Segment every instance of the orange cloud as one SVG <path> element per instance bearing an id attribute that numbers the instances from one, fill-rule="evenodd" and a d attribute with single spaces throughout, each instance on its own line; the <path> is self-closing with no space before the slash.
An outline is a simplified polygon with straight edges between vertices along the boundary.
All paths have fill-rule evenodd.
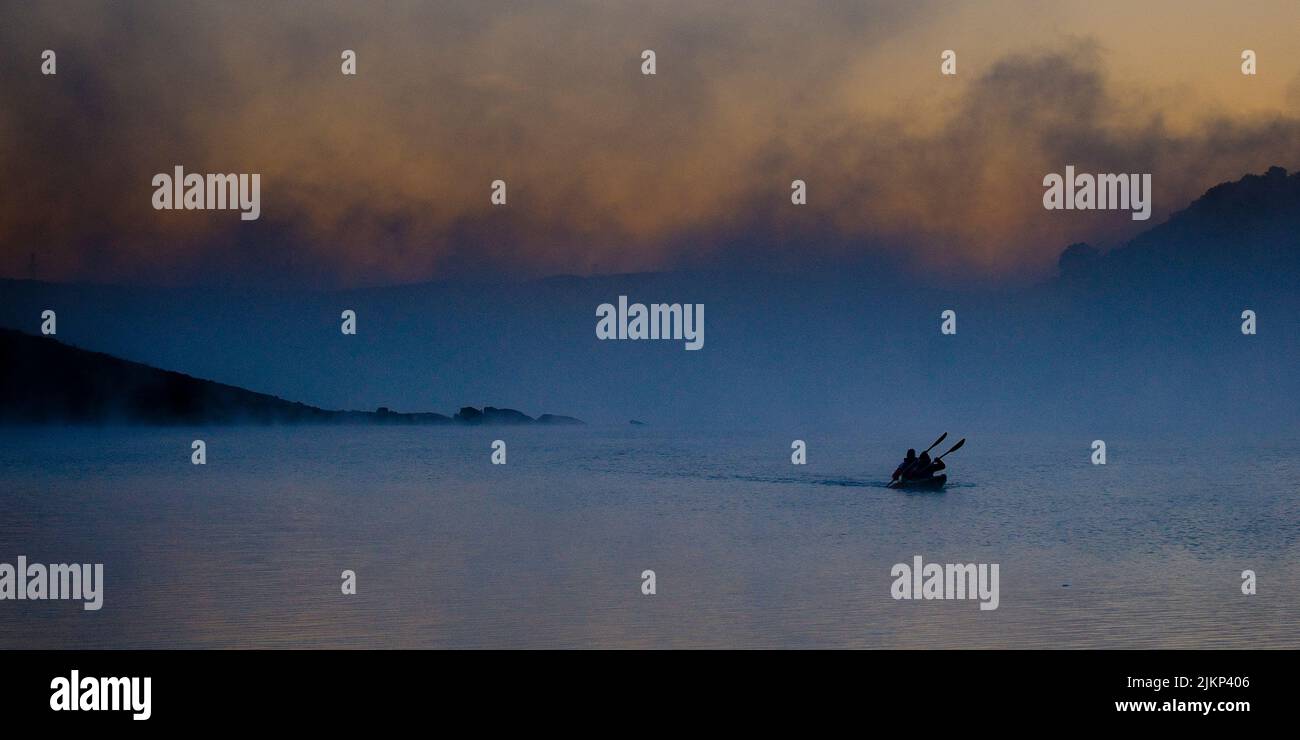
<path id="1" fill-rule="evenodd" d="M 521 275 L 664 269 L 775 254 L 787 265 L 811 250 L 835 258 L 879 249 L 920 267 L 970 275 L 1034 275 L 1050 268 L 1064 243 L 1118 240 L 1138 228 L 1123 213 L 1066 214 L 1041 210 L 1041 178 L 1070 164 L 1088 171 L 1152 172 L 1156 221 L 1214 183 L 1300 159 L 1300 126 L 1280 83 L 1276 112 L 1235 114 L 1228 93 L 1211 109 L 1167 93 L 1180 73 L 1115 74 L 1110 60 L 1130 58 L 1127 36 L 1074 39 L 1051 35 L 1021 43 L 1013 3 L 969 5 L 765 1 L 742 3 L 318 3 L 259 6 L 71 3 L 20 7 L 0 31 L 0 167 L 13 191 L 0 201 L 0 274 L 24 276 L 35 253 L 40 277 L 140 281 L 194 280 L 271 265 L 341 284 L 408 281 L 487 269 Z M 262 174 L 262 221 L 249 224 L 228 213 L 152 211 L 149 178 L 178 164 L 193 172 L 256 172 Z M 1006 12 L 1002 36 L 961 36 L 952 21 L 983 9 Z M 958 78 L 938 76 L 938 40 L 949 35 L 960 48 Z M 42 78 L 36 65 L 42 47 L 59 50 L 59 75 Z M 809 183 L 809 205 L 791 207 L 788 184 L 797 177 Z M 489 204 L 489 182 L 508 182 L 509 206 Z M 357 50 L 359 75 L 339 74 L 341 50 Z M 658 52 L 658 75 L 640 75 L 640 51 Z"/>

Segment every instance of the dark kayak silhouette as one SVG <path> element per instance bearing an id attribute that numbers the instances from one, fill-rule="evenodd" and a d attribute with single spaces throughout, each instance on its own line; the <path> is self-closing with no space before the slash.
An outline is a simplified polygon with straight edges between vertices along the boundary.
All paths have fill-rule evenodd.
<path id="1" fill-rule="evenodd" d="M 891 487 L 902 490 L 938 490 L 943 488 L 946 484 L 948 475 L 944 474 L 925 478 L 905 480 L 900 482 L 897 482 Z"/>
<path id="2" fill-rule="evenodd" d="M 960 440 L 947 451 L 932 461 L 928 458 L 928 453 L 946 439 L 948 435 L 946 431 L 919 456 L 913 457 L 915 451 L 909 450 L 907 459 L 895 472 L 891 480 L 885 487 L 914 490 L 940 490 L 946 485 L 948 475 L 934 475 L 934 471 L 947 467 L 941 463 L 943 458 L 961 448 L 966 442 L 965 437 Z M 929 468 L 928 472 L 917 467 L 923 463 Z"/>

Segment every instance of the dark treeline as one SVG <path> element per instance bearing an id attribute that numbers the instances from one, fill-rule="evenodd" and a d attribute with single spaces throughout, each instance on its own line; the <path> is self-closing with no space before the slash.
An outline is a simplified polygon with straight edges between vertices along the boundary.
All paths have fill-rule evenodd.
<path id="1" fill-rule="evenodd" d="M 579 424 L 578 419 L 547 414 L 535 419 L 512 409 L 464 407 L 452 417 L 435 413 L 398 413 L 382 407 L 373 412 L 328 410 L 137 363 L 74 347 L 49 338 L 0 329 L 0 421 L 15 423 L 86 423 L 127 422 L 157 424 L 212 423 L 363 423 L 408 424 Z"/>

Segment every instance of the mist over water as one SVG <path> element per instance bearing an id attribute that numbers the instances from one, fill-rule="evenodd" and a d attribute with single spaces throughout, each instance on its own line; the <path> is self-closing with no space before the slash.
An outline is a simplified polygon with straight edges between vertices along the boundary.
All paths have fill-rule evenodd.
<path id="1" fill-rule="evenodd" d="M 0 428 L 0 562 L 104 562 L 104 608 L 89 614 L 77 602 L 6 602 L 0 606 L 1 647 L 575 647 L 580 646 L 913 647 L 1300 647 L 1296 558 L 1300 553 L 1300 469 L 1292 441 L 1255 446 L 1214 439 L 1194 448 L 1143 437 L 1112 437 L 1106 467 L 1089 464 L 1089 437 L 955 432 L 970 441 L 949 459 L 952 485 L 943 493 L 906 493 L 883 488 L 904 447 L 929 443 L 892 434 L 806 434 L 808 465 L 790 464 L 790 436 L 747 431 L 721 435 L 654 427 L 517 428 L 253 427 L 213 428 Z M 936 563 L 1000 563 L 1000 608 L 982 613 L 976 601 L 894 601 L 889 568 L 916 555 Z M 208 465 L 191 466 L 188 443 L 197 437 L 208 441 Z M 490 442 L 500 437 L 510 445 L 508 465 L 489 464 Z M 1242 596 L 1240 573 L 1249 568 L 1259 574 L 1259 594 Z M 340 595 L 340 572 L 357 571 L 358 595 Z M 640 573 L 656 571 L 658 595 L 641 595 Z"/>
<path id="2" fill-rule="evenodd" d="M 834 277 L 683 274 L 554 279 L 518 284 L 433 284 L 344 293 L 254 294 L 228 290 L 182 291 L 10 283 L 0 304 L 0 324 L 31 332 L 43 307 L 59 308 L 59 340 L 143 363 L 331 409 L 452 412 L 463 405 L 490 405 L 576 416 L 589 422 L 621 424 L 630 419 L 697 429 L 897 430 L 933 438 L 935 426 L 1074 433 L 1093 439 L 1124 431 L 1161 437 L 1267 433 L 1295 436 L 1300 400 L 1300 334 L 1290 317 L 1300 315 L 1300 298 L 1285 280 L 1169 279 L 1116 283 L 1103 275 L 1098 286 L 1070 284 L 980 292 L 849 274 Z M 695 353 L 672 341 L 599 341 L 596 308 L 622 295 L 633 301 L 703 302 L 708 345 Z M 1239 315 L 1247 307 L 1259 314 L 1259 335 L 1242 336 Z M 358 334 L 341 336 L 338 317 L 344 308 L 358 312 Z M 940 334 L 941 311 L 957 312 L 957 334 Z"/>

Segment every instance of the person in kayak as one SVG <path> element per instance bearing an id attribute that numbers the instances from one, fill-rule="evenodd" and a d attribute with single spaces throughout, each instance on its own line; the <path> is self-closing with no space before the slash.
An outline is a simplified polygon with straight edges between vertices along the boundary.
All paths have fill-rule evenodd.
<path id="1" fill-rule="evenodd" d="M 915 449 L 909 449 L 906 454 L 905 458 L 901 464 L 895 470 L 892 477 L 892 481 L 897 481 L 914 467 L 917 461 Z"/>
<path id="2" fill-rule="evenodd" d="M 921 480 L 931 478 L 937 470 L 943 469 L 946 465 L 941 461 L 933 462 L 928 452 L 922 452 L 909 472 L 904 473 L 904 480 Z"/>
<path id="3" fill-rule="evenodd" d="M 918 457 L 913 449 L 909 449 L 905 461 L 894 471 L 893 480 L 897 480 L 901 477 L 905 481 L 930 479 L 939 471 L 946 469 L 946 464 L 941 460 L 932 460 L 928 452 L 924 452 Z"/>
<path id="4" fill-rule="evenodd" d="M 937 472 L 946 468 L 946 464 L 941 460 L 936 460 L 932 461 L 927 453 L 922 453 L 918 460 L 917 466 L 913 472 L 916 479 L 925 479 L 933 477 Z"/>

